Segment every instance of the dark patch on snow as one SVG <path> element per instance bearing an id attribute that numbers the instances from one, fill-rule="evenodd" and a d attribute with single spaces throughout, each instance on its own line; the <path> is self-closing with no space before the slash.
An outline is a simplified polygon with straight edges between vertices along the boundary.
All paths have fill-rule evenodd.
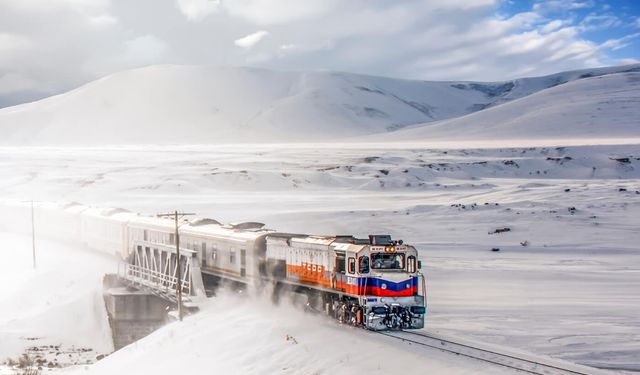
<path id="1" fill-rule="evenodd" d="M 386 96 L 386 94 L 382 91 L 378 89 L 372 89 L 367 87 L 361 86 L 355 86 L 356 89 L 367 92 L 378 94 Z"/>
<path id="2" fill-rule="evenodd" d="M 626 157 L 622 158 L 611 158 L 611 160 L 614 160 L 620 163 L 625 164 L 631 163 L 631 162 L 630 158 Z"/>
<path id="3" fill-rule="evenodd" d="M 371 163 L 381 158 L 377 156 L 368 156 L 363 159 L 364 163 Z"/>
<path id="4" fill-rule="evenodd" d="M 510 82 L 490 84 L 492 83 L 481 84 L 479 83 L 457 84 L 453 84 L 450 86 L 457 89 L 466 90 L 473 90 L 478 91 L 482 93 L 491 98 L 495 97 L 502 96 L 508 93 L 515 87 L 515 83 L 512 81 L 508 81 Z"/>
<path id="5" fill-rule="evenodd" d="M 490 103 L 484 104 L 476 103 L 478 104 L 474 104 L 467 109 L 468 111 L 472 112 L 476 112 L 488 108 L 486 107 L 490 107 L 491 105 Z"/>
<path id="6" fill-rule="evenodd" d="M 406 127 L 409 124 L 392 124 L 388 126 L 385 129 L 390 132 L 398 130 Z"/>
<path id="7" fill-rule="evenodd" d="M 518 163 L 512 160 L 504 160 L 503 163 L 505 165 L 514 166 L 518 168 L 519 168 L 519 167 Z"/>
<path id="8" fill-rule="evenodd" d="M 390 116 L 387 113 L 371 107 L 364 107 L 363 109 L 365 113 L 368 117 L 387 118 Z"/>
<path id="9" fill-rule="evenodd" d="M 419 111 L 427 116 L 431 118 L 435 118 L 433 113 L 434 107 L 431 106 L 425 103 L 421 103 L 413 101 L 405 101 L 401 99 L 404 103 Z"/>
<path id="10" fill-rule="evenodd" d="M 359 117 L 380 118 L 386 118 L 391 117 L 387 113 L 372 107 L 360 107 L 347 104 L 343 104 L 343 107 L 353 112 Z"/>
<path id="11" fill-rule="evenodd" d="M 512 228 L 506 227 L 503 228 L 498 228 L 493 231 L 488 232 L 488 234 L 497 234 L 506 232 L 510 232 Z"/>

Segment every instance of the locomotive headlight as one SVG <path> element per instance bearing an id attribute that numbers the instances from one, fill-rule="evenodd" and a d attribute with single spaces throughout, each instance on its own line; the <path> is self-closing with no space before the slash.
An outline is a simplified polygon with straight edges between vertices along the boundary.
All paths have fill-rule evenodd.
<path id="1" fill-rule="evenodd" d="M 381 286 L 381 287 L 383 290 L 387 288 L 387 286 L 384 282 Z"/>
<path id="2" fill-rule="evenodd" d="M 410 288 L 410 284 L 407 283 L 406 286 L 407 289 Z"/>

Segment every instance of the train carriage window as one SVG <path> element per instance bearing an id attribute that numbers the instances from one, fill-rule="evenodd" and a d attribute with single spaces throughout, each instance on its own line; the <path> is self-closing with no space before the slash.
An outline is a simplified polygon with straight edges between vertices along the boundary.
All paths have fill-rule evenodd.
<path id="1" fill-rule="evenodd" d="M 413 273 L 416 272 L 416 260 L 415 256 L 409 256 L 407 259 L 407 270 L 409 273 Z"/>
<path id="2" fill-rule="evenodd" d="M 355 258 L 351 257 L 349 257 L 348 260 L 348 270 L 350 274 L 354 274 L 356 269 L 355 264 Z"/>
<path id="3" fill-rule="evenodd" d="M 148 231 L 146 230 L 144 230 L 143 235 L 143 239 L 144 241 L 148 241 Z"/>
<path id="4" fill-rule="evenodd" d="M 170 235 L 169 233 L 169 241 L 170 245 L 175 245 L 175 236 L 172 232 Z"/>
<path id="5" fill-rule="evenodd" d="M 335 272 L 338 273 L 345 273 L 345 254 L 343 253 L 336 252 L 336 259 Z"/>
<path id="6" fill-rule="evenodd" d="M 371 253 L 371 261 L 372 263 L 371 268 L 376 269 L 404 269 L 404 254 L 400 253 Z"/>
<path id="7" fill-rule="evenodd" d="M 365 255 L 366 256 L 361 256 L 359 259 L 359 273 L 363 274 L 368 273 L 369 273 L 370 269 L 369 257 Z"/>
<path id="8" fill-rule="evenodd" d="M 233 264 L 235 263 L 236 253 L 235 249 L 232 248 L 230 251 L 230 263 Z"/>

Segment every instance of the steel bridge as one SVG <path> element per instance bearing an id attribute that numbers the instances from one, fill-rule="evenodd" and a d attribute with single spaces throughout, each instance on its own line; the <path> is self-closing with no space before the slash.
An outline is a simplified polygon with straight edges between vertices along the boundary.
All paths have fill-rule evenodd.
<path id="1" fill-rule="evenodd" d="M 175 303 L 177 302 L 178 276 L 180 274 L 180 280 L 183 302 L 196 302 L 206 297 L 200 266 L 196 256 L 198 252 L 180 247 L 180 259 L 177 259 L 176 246 L 142 241 L 133 241 L 133 251 L 128 262 L 120 263 L 118 269 L 118 277 L 133 287 L 146 290 L 160 297 Z"/>

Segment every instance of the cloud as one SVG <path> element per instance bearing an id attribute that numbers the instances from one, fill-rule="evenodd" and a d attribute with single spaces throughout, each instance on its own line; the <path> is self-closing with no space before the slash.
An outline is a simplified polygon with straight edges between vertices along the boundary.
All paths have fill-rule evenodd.
<path id="1" fill-rule="evenodd" d="M 37 89 L 38 82 L 30 78 L 22 76 L 21 74 L 15 73 L 7 73 L 7 74 L 0 76 L 0 95 L 5 94 L 16 92 L 22 92 Z"/>
<path id="2" fill-rule="evenodd" d="M 194 21 L 200 21 L 212 14 L 218 12 L 220 5 L 220 0 L 177 0 L 176 4 L 178 8 L 189 20 Z"/>
<path id="3" fill-rule="evenodd" d="M 565 25 L 565 21 L 556 19 L 556 20 L 551 21 L 546 24 L 540 29 L 542 33 L 548 33 L 556 30 Z"/>
<path id="4" fill-rule="evenodd" d="M 124 59 L 129 66 L 141 66 L 161 62 L 167 50 L 167 44 L 153 35 L 144 35 L 124 42 L 125 51 L 124 54 Z"/>
<path id="5" fill-rule="evenodd" d="M 585 31 L 593 31 L 600 30 L 609 29 L 613 27 L 621 26 L 623 23 L 619 18 L 613 15 L 601 15 L 592 13 L 587 15 L 580 23 L 580 27 Z"/>
<path id="6" fill-rule="evenodd" d="M 251 48 L 258 43 L 265 37 L 269 34 L 267 31 L 262 30 L 250 34 L 244 37 L 234 40 L 234 44 L 240 47 L 247 49 Z"/>
<path id="7" fill-rule="evenodd" d="M 29 38 L 21 35 L 6 33 L 0 33 L 0 53 L 10 53 L 10 52 L 27 48 L 31 45 Z"/>
<path id="8" fill-rule="evenodd" d="M 332 10 L 339 8 L 341 0 L 234 0 L 226 0 L 223 5 L 226 11 L 232 16 L 242 18 L 257 25 L 270 25 L 281 24 L 303 20 L 309 18 L 320 17 Z"/>
<path id="9" fill-rule="evenodd" d="M 544 1 L 540 1 L 534 4 L 533 9 L 534 11 L 545 12 L 550 12 L 565 11 L 585 9 L 593 8 L 595 5 L 594 1 L 581 1 L 559 0 L 548 0 Z"/>
<path id="10" fill-rule="evenodd" d="M 600 47 L 605 49 L 618 50 L 627 47 L 631 42 L 633 40 L 640 37 L 640 33 L 636 33 L 628 35 L 621 38 L 614 39 L 610 39 L 601 44 Z"/>
<path id="11" fill-rule="evenodd" d="M 620 65 L 627 65 L 636 64 L 640 63 L 640 60 L 632 58 L 623 58 L 625 59 L 621 59 L 616 62 Z"/>
<path id="12" fill-rule="evenodd" d="M 612 9 L 597 13 L 594 1 L 539 1 L 525 9 L 505 15 L 502 0 L 411 0 L 397 1 L 375 0 L 109 0 L 0 0 L 0 75 L 8 82 L 0 96 L 0 104 L 15 101 L 5 99 L 13 92 L 28 90 L 52 94 L 71 89 L 101 76 L 141 65 L 159 63 L 224 65 L 247 65 L 286 70 L 334 70 L 415 79 L 446 80 L 450 79 L 499 80 L 616 63 L 621 59 L 638 57 L 622 47 L 637 41 L 620 32 L 602 44 L 587 39 L 589 33 L 608 27 L 619 31 L 634 22 L 639 27 L 638 18 L 630 18 Z"/>

